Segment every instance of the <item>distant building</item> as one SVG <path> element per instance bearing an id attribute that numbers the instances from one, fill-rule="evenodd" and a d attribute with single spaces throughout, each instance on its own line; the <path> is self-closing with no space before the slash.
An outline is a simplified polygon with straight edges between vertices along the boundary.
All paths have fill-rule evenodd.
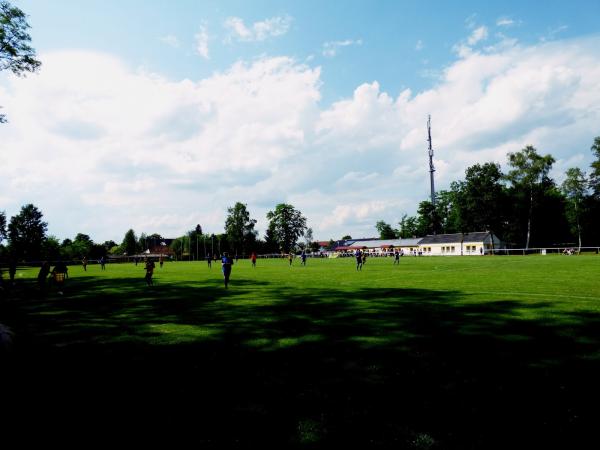
<path id="1" fill-rule="evenodd" d="M 492 253 L 492 249 L 496 250 L 506 248 L 506 244 L 496 236 L 489 232 L 474 232 L 462 234 L 462 233 L 433 235 L 429 235 L 421 239 L 419 244 L 419 248 L 423 255 L 433 256 L 472 255 L 483 255 Z"/>
<path id="2" fill-rule="evenodd" d="M 405 239 L 387 239 L 365 238 L 363 239 L 351 239 L 342 241 L 338 241 L 333 251 L 338 252 L 353 252 L 358 249 L 365 251 L 376 256 L 392 253 L 397 249 L 402 250 L 406 253 L 411 252 L 418 249 L 421 238 Z"/>

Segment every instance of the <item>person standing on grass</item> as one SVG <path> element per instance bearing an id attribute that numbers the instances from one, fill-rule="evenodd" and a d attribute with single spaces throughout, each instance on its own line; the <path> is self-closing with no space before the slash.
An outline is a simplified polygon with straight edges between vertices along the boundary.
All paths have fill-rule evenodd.
<path id="1" fill-rule="evenodd" d="M 161 269 L 162 269 L 164 262 L 164 258 L 162 254 L 161 253 L 159 260 L 159 264 Z"/>
<path id="2" fill-rule="evenodd" d="M 212 257 L 210 253 L 207 253 L 206 258 L 207 264 L 209 269 L 210 268 L 213 266 L 211 266 L 212 262 Z"/>
<path id="3" fill-rule="evenodd" d="M 17 260 L 14 256 L 10 258 L 9 263 L 9 276 L 10 284 L 14 286 L 14 281 L 16 273 L 17 267 Z"/>
<path id="4" fill-rule="evenodd" d="M 394 265 L 399 264 L 400 253 L 396 250 L 394 254 Z"/>
<path id="5" fill-rule="evenodd" d="M 363 250 L 362 253 L 362 265 L 364 266 L 366 264 L 368 253 L 366 250 Z"/>
<path id="6" fill-rule="evenodd" d="M 253 268 L 257 267 L 256 266 L 256 263 L 257 257 L 254 251 L 251 255 L 251 260 Z"/>
<path id="7" fill-rule="evenodd" d="M 84 271 L 87 271 L 87 266 L 88 262 L 87 257 L 84 256 L 81 262 L 82 262 L 82 264 Z"/>
<path id="8" fill-rule="evenodd" d="M 290 268 L 292 266 L 293 258 L 293 254 L 291 250 L 290 251 L 288 257 L 289 263 Z"/>
<path id="9" fill-rule="evenodd" d="M 222 262 L 222 272 L 223 272 L 225 288 L 227 289 L 228 287 L 230 277 L 233 263 L 233 260 L 229 257 L 227 252 L 224 252 L 223 255 L 221 262 Z"/>
<path id="10" fill-rule="evenodd" d="M 362 270 L 363 261 L 362 258 L 362 254 L 360 249 L 356 249 L 354 254 L 356 259 L 356 270 Z"/>
<path id="11" fill-rule="evenodd" d="M 48 261 L 45 261 L 42 265 L 38 274 L 37 281 L 39 286 L 41 290 L 44 290 L 46 286 L 46 280 L 50 272 L 50 265 Z"/>
<path id="12" fill-rule="evenodd" d="M 100 259 L 101 270 L 105 270 L 105 265 L 106 261 L 104 256 L 103 255 Z"/>
<path id="13" fill-rule="evenodd" d="M 63 296 L 63 291 L 66 277 L 68 279 L 68 269 L 65 263 L 59 260 L 56 264 L 51 273 L 53 278 L 54 282 L 59 290 L 58 293 Z"/>
<path id="14" fill-rule="evenodd" d="M 302 250 L 301 255 L 301 264 L 304 266 L 306 266 L 306 258 L 307 258 L 305 250 Z"/>
<path id="15" fill-rule="evenodd" d="M 153 279 L 152 279 L 155 266 L 155 265 L 152 259 L 151 258 L 146 260 L 145 264 L 145 268 L 146 272 L 145 279 L 148 286 L 153 286 Z"/>

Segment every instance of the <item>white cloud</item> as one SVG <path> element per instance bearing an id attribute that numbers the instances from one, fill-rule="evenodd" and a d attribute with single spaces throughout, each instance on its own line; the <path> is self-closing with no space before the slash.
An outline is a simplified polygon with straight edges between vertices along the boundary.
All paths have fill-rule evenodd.
<path id="1" fill-rule="evenodd" d="M 246 26 L 242 18 L 236 17 L 228 17 L 224 23 L 224 27 L 230 31 L 229 41 L 233 38 L 240 41 L 262 41 L 270 37 L 280 36 L 286 34 L 291 26 L 292 18 L 287 16 L 277 16 L 256 22 L 249 26 Z"/>
<path id="2" fill-rule="evenodd" d="M 424 44 L 423 44 L 422 40 L 418 40 L 415 46 L 415 50 L 418 51 L 422 50 L 424 48 Z"/>
<path id="3" fill-rule="evenodd" d="M 354 40 L 347 39 L 342 41 L 333 41 L 323 43 L 323 48 L 322 55 L 328 57 L 334 57 L 337 53 L 340 48 L 349 46 L 354 45 L 362 45 L 362 39 Z"/>
<path id="4" fill-rule="evenodd" d="M 196 52 L 205 59 L 209 59 L 209 50 L 208 45 L 209 37 L 207 31 L 206 26 L 202 25 L 199 31 L 195 36 L 196 44 Z"/>
<path id="5" fill-rule="evenodd" d="M 159 40 L 164 43 L 172 47 L 177 48 L 181 45 L 177 37 L 173 35 L 168 35 L 161 37 Z"/>
<path id="6" fill-rule="evenodd" d="M 222 232 L 227 207 L 238 201 L 246 202 L 262 233 L 266 226 L 265 213 L 280 202 L 290 202 L 304 212 L 318 239 L 375 235 L 374 223 L 381 219 L 396 225 L 404 212 L 414 214 L 418 202 L 429 196 L 426 130 L 427 115 L 431 113 L 437 188 L 446 190 L 450 182 L 464 177 L 464 169 L 475 162 L 494 161 L 505 164 L 505 153 L 531 145 L 556 157 L 558 172 L 575 163 L 585 170 L 591 159 L 589 148 L 600 122 L 600 37 L 526 46 L 512 45 L 469 54 L 451 64 L 441 74 L 434 88 L 420 92 L 404 91 L 397 95 L 385 93 L 376 81 L 360 84 L 352 95 L 330 105 L 321 105 L 321 70 L 286 57 L 262 58 L 251 63 L 239 62 L 225 71 L 197 81 L 171 81 L 157 74 L 135 70 L 122 61 L 105 54 L 69 51 L 43 54 L 44 70 L 26 79 L 10 77 L 0 87 L 0 95 L 11 123 L 2 126 L 0 145 L 0 189 L 3 207 L 10 216 L 25 202 L 33 202 L 44 212 L 50 232 L 64 239 L 84 231 L 96 240 L 121 239 L 127 228 L 175 237 L 199 223 L 209 232 Z"/>
<path id="7" fill-rule="evenodd" d="M 463 40 L 453 46 L 453 51 L 461 58 L 467 58 L 474 53 L 473 47 L 482 41 L 486 40 L 488 37 L 488 29 L 484 26 L 480 26 L 476 28 L 473 26 L 468 26 L 473 30 L 466 40 L 467 41 Z"/>
<path id="8" fill-rule="evenodd" d="M 487 39 L 488 35 L 488 31 L 486 27 L 484 26 L 480 26 L 474 30 L 467 40 L 468 45 L 472 46 L 483 40 Z"/>
<path id="9" fill-rule="evenodd" d="M 496 26 L 501 27 L 509 27 L 518 26 L 522 24 L 522 20 L 516 20 L 509 17 L 504 16 L 499 18 L 498 18 L 496 22 Z"/>
<path id="10" fill-rule="evenodd" d="M 569 28 L 567 25 L 561 25 L 550 29 L 549 28 L 545 36 L 540 37 L 540 42 L 544 42 L 555 39 L 557 35 L 565 31 Z"/>

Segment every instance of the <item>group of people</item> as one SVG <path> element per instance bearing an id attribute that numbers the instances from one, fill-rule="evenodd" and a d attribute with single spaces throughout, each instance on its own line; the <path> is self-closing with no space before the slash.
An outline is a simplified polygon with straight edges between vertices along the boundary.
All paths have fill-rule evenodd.
<path id="1" fill-rule="evenodd" d="M 51 264 L 46 260 L 42 265 L 38 274 L 37 281 L 39 286 L 41 290 L 45 289 L 48 276 L 52 281 L 59 289 L 58 293 L 62 294 L 63 292 L 65 281 L 68 277 L 68 267 L 63 261 L 60 260 L 55 264 L 54 269 L 50 270 Z"/>

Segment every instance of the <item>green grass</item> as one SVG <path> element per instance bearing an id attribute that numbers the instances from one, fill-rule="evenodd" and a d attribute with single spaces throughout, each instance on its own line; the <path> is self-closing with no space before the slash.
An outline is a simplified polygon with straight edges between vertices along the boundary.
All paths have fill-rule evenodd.
<path id="1" fill-rule="evenodd" d="M 280 260 L 259 260 L 255 270 L 247 260 L 234 264 L 230 288 L 224 290 L 219 265 L 193 262 L 168 263 L 155 271 L 155 287 L 145 286 L 143 265 L 108 265 L 104 272 L 98 266 L 72 267 L 63 296 L 52 288 L 43 296 L 34 285 L 37 269 L 19 270 L 15 288 L 6 293 L 0 307 L 1 321 L 15 332 L 15 348 L 4 356 L 11 382 L 20 387 L 9 396 L 16 406 L 67 404 L 73 412 L 112 408 L 111 420 L 133 416 L 159 422 L 158 429 L 193 430 L 197 440 L 208 448 L 257 448 L 269 445 L 284 448 L 429 448 L 433 449 L 579 447 L 596 436 L 600 398 L 600 256 L 571 257 L 547 255 L 520 257 L 404 257 L 396 267 L 391 259 L 371 258 L 361 272 L 356 272 L 353 259 L 309 260 L 306 267 Z M 155 410 L 168 411 L 167 417 L 151 415 Z"/>

